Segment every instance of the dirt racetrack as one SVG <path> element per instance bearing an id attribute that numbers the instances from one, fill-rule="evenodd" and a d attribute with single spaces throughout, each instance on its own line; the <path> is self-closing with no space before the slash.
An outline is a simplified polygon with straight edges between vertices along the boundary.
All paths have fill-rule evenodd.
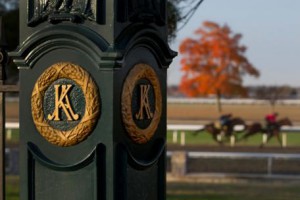
<path id="1" fill-rule="evenodd" d="M 203 122 L 208 121 L 213 121 L 217 120 L 220 114 L 218 113 L 217 108 L 215 104 L 204 104 L 196 103 L 190 104 L 180 103 L 168 103 L 167 108 L 167 115 L 168 123 L 184 123 L 186 124 Z M 272 112 L 270 105 L 266 104 L 262 105 L 250 104 L 230 104 L 232 105 L 225 104 L 227 105 L 222 105 L 223 113 L 231 113 L 235 116 L 243 118 L 246 122 L 258 121 L 263 122 L 264 116 L 268 113 Z M 294 125 L 300 125 L 300 105 L 291 105 L 277 104 L 275 107 L 275 111 L 279 113 L 279 118 L 287 117 L 291 119 Z M 19 104 L 18 99 L 10 99 L 6 105 L 6 111 L 7 121 L 18 121 L 19 113 Z"/>
<path id="2" fill-rule="evenodd" d="M 191 104 L 177 103 L 168 103 L 167 113 L 168 123 L 174 124 L 175 123 L 183 123 L 188 124 L 193 123 L 197 123 L 209 121 L 213 121 L 217 120 L 220 114 L 218 113 L 216 105 L 212 104 L 200 104 L 195 103 Z M 262 122 L 264 121 L 264 116 L 272 111 L 270 105 L 240 104 L 235 105 L 222 105 L 223 113 L 230 113 L 234 116 L 243 118 L 247 122 L 251 122 L 255 121 Z M 279 104 L 275 106 L 275 111 L 279 113 L 278 119 L 285 117 L 290 118 L 294 125 L 300 125 L 300 105 L 287 105 Z"/>
<path id="3" fill-rule="evenodd" d="M 19 116 L 19 103 L 18 99 L 14 98 L 9 98 L 11 99 L 7 99 L 6 102 L 5 110 L 6 114 L 6 121 L 11 122 L 18 122 Z"/>

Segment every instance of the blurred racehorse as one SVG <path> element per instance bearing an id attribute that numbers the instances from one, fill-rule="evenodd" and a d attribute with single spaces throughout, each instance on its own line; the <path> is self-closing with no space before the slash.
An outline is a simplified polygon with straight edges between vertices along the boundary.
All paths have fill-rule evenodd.
<path id="1" fill-rule="evenodd" d="M 265 128 L 263 127 L 261 123 L 257 122 L 255 122 L 250 125 L 246 125 L 245 129 L 245 133 L 240 139 L 239 137 L 239 141 L 248 139 L 248 137 L 255 135 L 259 133 L 265 133 L 267 132 Z"/>
<path id="2" fill-rule="evenodd" d="M 243 140 L 258 133 L 265 133 L 267 134 L 267 138 L 266 143 L 273 137 L 276 136 L 277 139 L 281 146 L 282 146 L 282 142 L 280 137 L 280 133 L 282 126 L 292 126 L 292 123 L 289 118 L 285 118 L 278 120 L 273 126 L 272 128 L 267 128 L 261 125 L 263 124 L 256 122 L 250 125 L 246 125 L 246 132 L 238 141 Z M 263 147 L 265 145 L 264 141 L 260 146 L 261 147 Z"/>
<path id="3" fill-rule="evenodd" d="M 230 120 L 227 126 L 223 127 L 222 128 L 222 132 L 223 130 L 224 134 L 227 138 L 231 137 L 234 133 L 235 132 L 234 127 L 237 125 L 241 125 L 244 129 L 246 126 L 245 122 L 242 118 L 236 117 L 235 117 L 231 119 Z"/>
<path id="4" fill-rule="evenodd" d="M 245 124 L 244 120 L 238 117 L 237 117 L 230 119 L 227 125 L 228 126 L 223 127 L 213 122 L 204 125 L 204 128 L 197 130 L 193 133 L 196 134 L 202 131 L 206 131 L 211 134 L 214 140 L 220 144 L 222 144 L 223 143 L 221 138 L 224 136 L 227 138 L 231 137 L 234 133 L 234 126 L 238 125 L 242 125 L 245 126 Z"/>
<path id="5" fill-rule="evenodd" d="M 267 135 L 267 139 L 265 144 L 264 142 L 259 146 L 262 147 L 273 137 L 276 136 L 277 139 L 281 146 L 282 148 L 282 143 L 280 135 L 280 133 L 282 126 L 292 126 L 292 123 L 289 118 L 284 118 L 279 120 L 278 120 L 271 129 L 267 130 L 269 129 L 266 130 Z"/>

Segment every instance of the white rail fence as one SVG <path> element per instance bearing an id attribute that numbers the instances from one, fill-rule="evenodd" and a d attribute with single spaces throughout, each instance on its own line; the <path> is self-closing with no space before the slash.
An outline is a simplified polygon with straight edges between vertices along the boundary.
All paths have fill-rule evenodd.
<path id="1" fill-rule="evenodd" d="M 186 125 L 172 124 L 168 124 L 167 126 L 167 130 L 172 132 L 172 142 L 174 143 L 178 143 L 183 146 L 186 145 L 186 133 L 195 131 L 200 130 L 204 128 L 204 125 Z M 282 126 L 282 143 L 283 147 L 287 147 L 287 141 L 288 133 L 299 132 L 300 134 L 300 126 L 291 126 L 293 127 L 288 126 L 284 126 L 283 128 Z M 7 131 L 6 132 L 6 137 L 9 141 L 10 140 L 12 136 L 12 130 L 15 129 L 19 129 L 19 122 L 6 122 L 5 126 Z M 244 127 L 242 125 L 238 125 L 234 127 L 235 132 L 236 131 L 242 131 Z M 235 139 L 233 135 L 230 139 L 230 145 L 233 146 L 235 145 Z M 267 134 L 262 134 L 262 142 L 265 143 L 267 138 Z"/>
<path id="2" fill-rule="evenodd" d="M 12 130 L 17 129 L 19 129 L 19 122 L 7 122 L 5 123 L 6 133 L 6 139 L 9 140 L 12 138 Z"/>
<path id="3" fill-rule="evenodd" d="M 171 103 L 182 104 L 216 104 L 216 99 L 214 98 L 172 98 L 170 96 L 167 100 L 167 103 L 173 104 Z M 268 105 L 270 104 L 269 100 L 248 99 L 243 99 L 237 98 L 239 99 L 221 99 L 221 103 L 225 105 Z M 277 101 L 276 104 L 281 105 L 300 105 L 300 99 L 283 99 Z"/>
<path id="4" fill-rule="evenodd" d="M 204 125 L 181 125 L 173 124 L 169 124 L 168 123 L 167 128 L 168 131 L 172 131 L 172 142 L 176 144 L 177 143 L 178 143 L 183 146 L 186 145 L 186 133 L 189 132 L 189 133 L 195 131 L 204 129 Z M 300 132 L 300 126 L 283 126 L 281 130 L 282 144 L 283 148 L 287 146 L 287 141 L 288 133 L 296 133 Z M 242 131 L 244 127 L 245 126 L 240 125 L 236 125 L 234 128 L 235 131 Z M 230 144 L 231 146 L 235 146 L 235 137 L 231 135 L 230 140 Z M 262 143 L 266 143 L 267 138 L 267 134 L 262 134 Z"/>
<path id="5" fill-rule="evenodd" d="M 264 178 L 277 178 L 300 179 L 300 171 L 299 167 L 300 159 L 300 154 L 268 153 L 251 153 L 229 152 L 197 152 L 175 151 L 177 152 L 168 151 L 167 156 L 170 161 L 169 164 L 170 165 L 168 173 L 176 177 L 183 177 L 188 175 L 188 177 L 205 177 L 209 176 L 216 177 L 227 177 Z M 195 167 L 188 166 L 193 162 L 189 161 L 197 159 L 201 166 L 205 164 L 205 159 L 209 159 L 224 160 L 219 172 L 218 167 L 210 165 L 211 168 L 215 168 L 210 172 L 201 172 L 201 169 L 195 172 Z M 248 167 L 250 169 L 256 169 L 249 173 L 247 169 L 241 169 L 245 163 L 249 164 Z M 224 166 L 226 169 L 226 165 L 229 165 L 229 170 L 224 172 Z M 230 162 L 234 162 L 235 161 L 234 167 L 230 166 Z M 284 168 L 281 167 L 285 164 Z"/>
<path id="6" fill-rule="evenodd" d="M 170 173 L 174 176 L 184 176 L 189 175 L 199 177 L 211 176 L 224 177 L 237 176 L 253 178 L 254 177 L 279 178 L 292 178 L 300 179 L 300 168 L 298 174 L 294 175 L 286 174 L 277 174 L 274 171 L 274 165 L 276 165 L 276 160 L 293 160 L 298 162 L 297 165 L 299 165 L 300 161 L 300 155 L 298 154 L 267 153 L 249 153 L 227 152 L 187 152 L 183 151 L 179 152 L 174 152 L 168 151 L 167 155 L 170 160 Z M 227 159 L 231 160 L 238 159 L 252 159 L 254 160 L 265 159 L 265 168 L 266 170 L 264 174 L 260 174 L 234 173 L 236 172 L 228 173 L 216 173 L 218 172 L 210 173 L 204 173 L 194 172 L 190 174 L 187 169 L 188 167 L 188 159 L 204 159 L 206 158 Z M 173 133 L 173 142 L 179 143 L 178 136 L 180 132 L 180 144 L 185 146 L 185 135 L 187 131 L 193 131 L 203 129 L 204 125 L 172 125 L 167 125 L 167 129 Z M 5 124 L 7 129 L 6 136 L 7 138 L 11 137 L 13 129 L 19 129 L 19 122 L 8 122 Z M 282 135 L 284 143 L 284 136 L 286 138 L 288 134 L 286 133 L 295 132 L 300 132 L 300 126 L 295 126 L 291 127 L 282 127 L 283 134 Z M 234 130 L 240 130 L 244 127 L 240 126 L 236 126 Z M 12 170 L 10 166 L 16 166 L 14 165 L 7 166 L 7 170 Z M 9 154 L 8 150 L 5 154 Z M 285 147 L 287 144 L 285 141 Z M 255 163 L 252 164 L 255 166 Z"/>

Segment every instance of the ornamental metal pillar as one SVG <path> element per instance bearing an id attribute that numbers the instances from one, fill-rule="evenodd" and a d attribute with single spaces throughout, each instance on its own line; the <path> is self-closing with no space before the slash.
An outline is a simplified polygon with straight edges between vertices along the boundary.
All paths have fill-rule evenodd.
<path id="1" fill-rule="evenodd" d="M 0 160 L 0 175 L 1 179 L 0 186 L 0 199 L 5 199 L 5 94 L 4 92 L 0 90 L 0 135 L 1 133 L 0 140 L 0 153 L 1 151 Z M 2 16 L 0 16 L 0 87 L 4 84 L 5 76 L 5 71 L 4 69 L 6 64 L 7 58 L 6 51 L 6 47 L 7 45 L 4 36 L 3 24 L 2 20 Z"/>
<path id="2" fill-rule="evenodd" d="M 166 19 L 166 0 L 79 0 L 75 1 L 37 0 L 20 1 L 20 48 L 11 54 L 20 70 L 20 125 L 21 155 L 21 199 L 62 200 L 66 199 L 79 200 L 105 199 L 112 200 L 146 200 L 165 199 L 165 154 L 166 132 L 166 83 L 167 69 L 176 53 L 169 49 L 167 42 Z"/>

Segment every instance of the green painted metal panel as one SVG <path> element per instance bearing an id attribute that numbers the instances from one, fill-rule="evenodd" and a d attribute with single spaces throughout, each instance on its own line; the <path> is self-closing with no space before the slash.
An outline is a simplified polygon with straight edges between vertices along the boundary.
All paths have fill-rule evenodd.
<path id="1" fill-rule="evenodd" d="M 20 80 L 21 176 L 21 200 L 43 199 L 106 200 L 161 200 L 165 199 L 165 154 L 166 132 L 166 85 L 167 69 L 175 54 L 168 46 L 165 19 L 165 1 L 144 0 L 112 1 L 99 0 L 83 1 L 50 1 L 34 0 L 20 1 L 21 31 L 21 43 L 19 49 L 11 54 L 20 70 Z M 94 127 L 90 129 L 82 119 L 96 109 L 90 102 L 97 97 L 85 92 L 96 90 L 99 94 L 99 115 L 95 117 Z M 72 65 L 78 66 L 94 81 L 96 89 L 92 90 L 89 84 L 81 83 L 77 77 L 82 72 Z M 91 130 L 87 136 L 80 138 L 80 134 L 86 130 Z M 56 142 L 57 138 L 73 142 Z M 57 63 L 64 63 L 60 69 Z M 74 142 L 73 135 L 78 139 Z M 134 72 L 139 76 L 133 77 Z M 39 113 L 46 113 L 40 117 Z M 44 112 L 39 112 L 40 107 Z M 71 63 L 69 67 L 66 63 Z M 73 74 L 70 70 L 75 70 Z"/>

